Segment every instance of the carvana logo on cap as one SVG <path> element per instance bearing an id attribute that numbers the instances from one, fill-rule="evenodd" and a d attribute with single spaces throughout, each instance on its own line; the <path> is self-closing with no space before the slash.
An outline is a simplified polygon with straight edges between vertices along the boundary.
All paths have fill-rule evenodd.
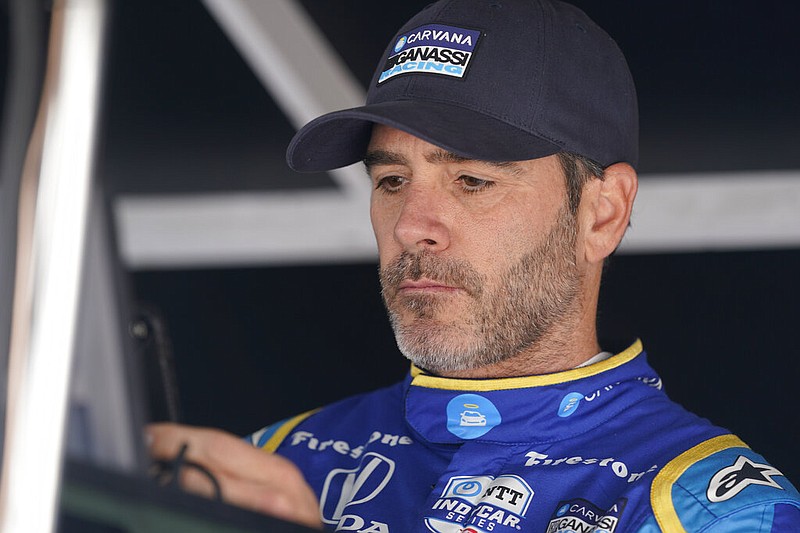
<path id="1" fill-rule="evenodd" d="M 482 436 L 501 423 L 502 418 L 499 412 L 492 402 L 483 396 L 472 394 L 463 394 L 453 398 L 447 405 L 447 429 L 453 434 L 463 439 L 474 439 Z"/>
<path id="2" fill-rule="evenodd" d="M 434 74 L 460 78 L 464 77 L 481 34 L 479 30 L 468 29 L 436 24 L 429 24 L 414 29 L 399 38 L 393 49 L 393 53 L 387 58 L 378 80 L 378 85 L 400 74 L 420 73 Z"/>

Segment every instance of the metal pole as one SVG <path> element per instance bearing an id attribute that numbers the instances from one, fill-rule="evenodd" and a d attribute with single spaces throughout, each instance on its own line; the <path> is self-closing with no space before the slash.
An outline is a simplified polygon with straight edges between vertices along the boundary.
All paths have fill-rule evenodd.
<path id="1" fill-rule="evenodd" d="M 0 492 L 0 530 L 4 533 L 45 533 L 53 530 L 57 511 L 69 386 L 73 357 L 89 196 L 90 192 L 99 98 L 105 7 L 105 0 L 56 0 L 53 10 L 45 89 L 21 184 L 17 272 L 12 323 L 5 444 Z"/>

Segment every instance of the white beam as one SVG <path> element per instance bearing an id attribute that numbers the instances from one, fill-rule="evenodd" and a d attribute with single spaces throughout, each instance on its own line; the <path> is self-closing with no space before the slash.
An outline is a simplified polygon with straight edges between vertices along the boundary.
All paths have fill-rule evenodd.
<path id="1" fill-rule="evenodd" d="M 363 105 L 365 92 L 338 54 L 299 4 L 293 0 L 204 0 L 205 5 L 292 124 L 298 129 L 318 116 L 335 110 Z M 330 172 L 338 184 L 347 194 L 359 199 L 368 197 L 369 187 L 360 170 L 349 167 Z"/>
<path id="2" fill-rule="evenodd" d="M 640 193 L 635 204 L 632 227 L 627 234 L 620 251 L 624 253 L 649 253 L 711 251 L 800 247 L 800 171 L 749 171 L 741 172 L 645 176 L 640 182 Z"/>
<path id="3" fill-rule="evenodd" d="M 124 261 L 132 268 L 174 268 L 306 263 L 349 262 L 372 260 L 376 255 L 369 218 L 367 201 L 358 203 L 337 192 L 314 191 L 291 192 L 238 193 L 186 196 L 122 196 L 116 200 L 119 240 Z"/>

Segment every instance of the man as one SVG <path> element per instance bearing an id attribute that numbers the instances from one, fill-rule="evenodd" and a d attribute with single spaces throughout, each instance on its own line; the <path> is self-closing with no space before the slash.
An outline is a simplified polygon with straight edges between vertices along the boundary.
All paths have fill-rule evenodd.
<path id="1" fill-rule="evenodd" d="M 383 295 L 400 349 L 414 363 L 408 377 L 393 387 L 355 397 L 268 427 L 248 438 L 268 455 L 219 432 L 160 425 L 151 429 L 154 455 L 167 458 L 187 442 L 189 457 L 215 473 L 228 500 L 282 517 L 342 531 L 513 532 L 787 531 L 800 529 L 800 496 L 783 475 L 729 432 L 691 414 L 668 400 L 638 341 L 613 355 L 599 345 L 594 324 L 603 263 L 619 244 L 628 225 L 637 186 L 637 113 L 634 87 L 624 58 L 612 40 L 575 7 L 549 0 L 441 0 L 411 19 L 390 43 L 370 85 L 367 106 L 318 117 L 299 132 L 288 149 L 288 164 L 300 171 L 327 170 L 363 160 L 372 181 L 371 217 L 378 245 Z M 210 489 L 201 475 L 188 472 L 184 483 L 200 493 Z"/>

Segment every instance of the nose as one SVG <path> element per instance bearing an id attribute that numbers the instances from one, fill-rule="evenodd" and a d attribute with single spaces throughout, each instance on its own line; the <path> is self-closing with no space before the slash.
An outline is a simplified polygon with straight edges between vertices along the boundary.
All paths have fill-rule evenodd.
<path id="1" fill-rule="evenodd" d="M 405 251 L 415 253 L 423 251 L 438 252 L 446 249 L 450 244 L 450 230 L 447 222 L 445 200 L 435 191 L 429 188 L 410 190 L 406 193 L 394 229 L 394 238 L 401 244 Z"/>

